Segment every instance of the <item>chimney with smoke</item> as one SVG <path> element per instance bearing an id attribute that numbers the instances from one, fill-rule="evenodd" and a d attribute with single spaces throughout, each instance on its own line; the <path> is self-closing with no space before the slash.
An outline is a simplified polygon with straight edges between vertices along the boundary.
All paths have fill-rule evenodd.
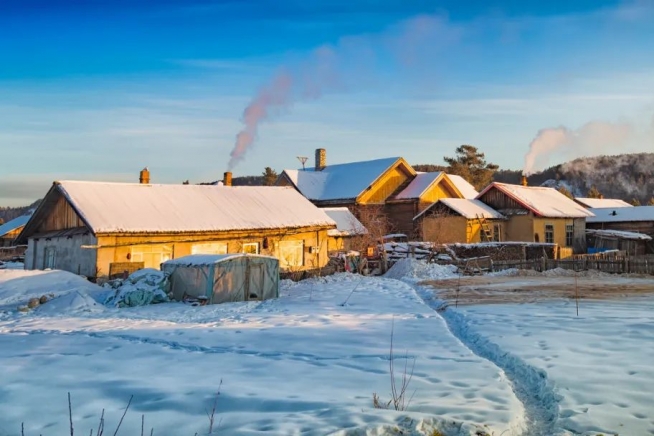
<path id="1" fill-rule="evenodd" d="M 150 173 L 147 167 L 146 167 L 140 171 L 139 179 L 139 183 L 142 184 L 149 184 L 150 182 Z"/>
<path id="2" fill-rule="evenodd" d="M 521 182 L 522 186 L 528 186 L 527 176 L 524 174 L 523 173 Z"/>
<path id="3" fill-rule="evenodd" d="M 228 171 L 224 173 L 223 184 L 225 186 L 232 186 L 232 172 Z"/>
<path id="4" fill-rule="evenodd" d="M 326 166 L 326 150 L 323 148 L 319 148 L 315 150 L 315 171 L 322 171 Z"/>

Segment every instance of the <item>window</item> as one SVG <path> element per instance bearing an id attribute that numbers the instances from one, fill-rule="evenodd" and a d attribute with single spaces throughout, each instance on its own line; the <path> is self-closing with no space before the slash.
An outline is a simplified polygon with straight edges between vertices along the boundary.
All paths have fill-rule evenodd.
<path id="1" fill-rule="evenodd" d="M 281 268 L 298 267 L 303 266 L 304 242 L 301 240 L 279 241 L 279 252 L 280 266 Z"/>
<path id="2" fill-rule="evenodd" d="M 566 225 L 566 246 L 570 247 L 573 246 L 574 232 L 574 226 L 572 225 Z"/>
<path id="3" fill-rule="evenodd" d="M 545 225 L 545 243 L 554 243 L 554 226 L 549 224 Z"/>
<path id="4" fill-rule="evenodd" d="M 162 245 L 142 245 L 131 247 L 131 255 L 130 260 L 133 262 L 144 262 L 144 268 L 151 268 L 158 269 L 160 268 L 160 264 L 172 258 L 172 249 L 170 246 Z"/>
<path id="5" fill-rule="evenodd" d="M 56 254 L 55 247 L 48 247 L 45 249 L 44 258 L 44 268 L 47 269 L 53 269 L 55 268 L 55 264 Z"/>
<path id="6" fill-rule="evenodd" d="M 191 248 L 191 254 L 227 254 L 227 250 L 228 246 L 227 243 L 221 242 L 214 243 L 202 243 L 194 244 Z"/>
<path id="7" fill-rule="evenodd" d="M 494 224 L 493 227 L 493 241 L 496 242 L 500 242 L 501 240 L 501 226 L 498 224 Z"/>
<path id="8" fill-rule="evenodd" d="M 242 251 L 243 253 L 252 254 L 259 254 L 259 245 L 258 241 L 253 243 L 244 243 L 242 247 Z"/>

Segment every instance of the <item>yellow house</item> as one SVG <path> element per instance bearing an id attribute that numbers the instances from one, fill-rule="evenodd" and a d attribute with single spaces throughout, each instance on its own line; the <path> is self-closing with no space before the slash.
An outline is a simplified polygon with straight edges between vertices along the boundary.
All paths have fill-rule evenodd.
<path id="1" fill-rule="evenodd" d="M 327 264 L 328 230 L 335 229 L 337 223 L 292 188 L 272 187 L 150 184 L 146 182 L 138 184 L 70 181 L 55 182 L 17 239 L 28 245 L 25 261 L 26 269 L 56 268 L 95 278 L 111 276 L 141 268 L 158 268 L 163 261 L 193 254 L 259 253 L 279 257 L 281 269 L 296 271 L 316 269 Z"/>
<path id="2" fill-rule="evenodd" d="M 366 243 L 366 236 L 369 232 L 347 207 L 337 207 L 335 208 L 321 208 L 327 215 L 336 222 L 337 228 L 328 230 L 328 250 L 330 253 L 354 250 L 359 250 L 363 249 L 362 244 Z"/>
<path id="3" fill-rule="evenodd" d="M 560 249 L 560 257 L 565 257 L 573 253 L 586 253 L 586 218 L 594 216 L 591 212 L 559 192 L 552 188 L 506 184 L 494 182 L 483 190 L 478 196 L 479 200 L 507 217 L 504 235 L 504 241 L 517 241 L 547 243 L 557 244 Z"/>
<path id="4" fill-rule="evenodd" d="M 504 241 L 506 218 L 500 213 L 478 200 L 453 198 L 444 198 L 438 200 L 420 213 L 414 219 L 423 241 L 434 242 L 440 244 L 459 243 L 500 242 Z"/>
<path id="5" fill-rule="evenodd" d="M 16 218 L 9 221 L 1 225 L 0 226 L 0 247 L 8 247 L 12 246 L 27 222 L 30 217 L 30 213 Z"/>

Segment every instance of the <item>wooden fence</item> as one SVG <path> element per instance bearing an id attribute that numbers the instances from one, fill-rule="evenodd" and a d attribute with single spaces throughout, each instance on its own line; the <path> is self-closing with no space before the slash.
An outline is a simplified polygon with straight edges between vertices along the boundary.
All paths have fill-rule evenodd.
<path id="1" fill-rule="evenodd" d="M 594 270 L 606 273 L 619 274 L 635 274 L 654 275 L 654 255 L 636 256 L 625 256 L 613 255 L 612 257 L 604 256 L 596 256 L 582 256 L 571 259 L 556 260 L 554 259 L 543 259 L 524 261 L 497 261 L 492 263 L 491 271 L 499 271 L 509 269 L 528 269 L 540 272 L 559 268 L 568 270 L 581 271 Z"/>

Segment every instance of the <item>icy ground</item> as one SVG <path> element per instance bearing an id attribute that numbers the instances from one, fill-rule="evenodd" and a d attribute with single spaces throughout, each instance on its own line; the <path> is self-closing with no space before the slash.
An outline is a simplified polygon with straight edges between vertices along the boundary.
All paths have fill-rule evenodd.
<path id="1" fill-rule="evenodd" d="M 447 435 L 474 435 L 481 430 L 500 435 L 521 434 L 525 413 L 501 368 L 471 351 L 451 334 L 443 318 L 423 302 L 410 285 L 394 279 L 368 278 L 345 274 L 298 283 L 284 282 L 279 300 L 198 307 L 170 303 L 134 308 L 108 308 L 97 303 L 106 299 L 106 292 L 73 275 L 61 272 L 0 271 L 0 361 L 2 366 L 0 435 L 19 435 L 23 421 L 26 435 L 59 435 L 68 433 L 67 391 L 71 393 L 76 434 L 86 434 L 97 427 L 102 409 L 111 435 L 131 395 L 135 396 L 119 434 L 140 434 L 141 416 L 145 415 L 146 432 L 153 426 L 157 435 L 183 435 L 206 434 L 209 422 L 206 415 L 220 386 L 215 428 L 220 420 L 220 434 L 237 435 L 326 435 L 397 435 L 397 428 L 410 429 L 403 434 L 425 435 L 436 429 Z M 373 409 L 372 394 L 377 393 L 383 401 L 390 399 L 388 347 L 393 326 L 397 368 L 403 369 L 407 352 L 410 368 L 415 357 L 415 369 L 409 392 L 414 395 L 407 413 Z M 53 293 L 56 298 L 27 313 L 18 313 L 15 307 L 45 293 Z"/>

